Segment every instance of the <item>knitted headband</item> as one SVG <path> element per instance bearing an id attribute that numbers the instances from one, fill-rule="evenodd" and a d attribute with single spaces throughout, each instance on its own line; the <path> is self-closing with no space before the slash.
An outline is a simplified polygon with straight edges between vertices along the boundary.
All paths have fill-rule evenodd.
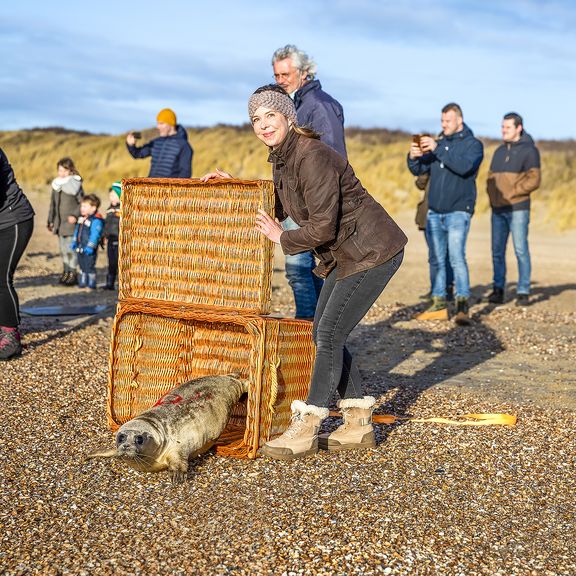
<path id="1" fill-rule="evenodd" d="M 251 120 L 254 114 L 259 107 L 264 107 L 279 112 L 294 123 L 296 123 L 296 109 L 293 101 L 286 92 L 275 85 L 268 85 L 256 90 L 249 99 L 248 106 L 248 113 Z"/>

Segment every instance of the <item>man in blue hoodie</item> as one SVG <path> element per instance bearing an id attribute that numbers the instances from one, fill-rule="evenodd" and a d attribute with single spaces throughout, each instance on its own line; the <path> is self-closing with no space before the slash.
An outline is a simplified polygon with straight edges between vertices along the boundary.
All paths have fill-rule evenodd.
<path id="1" fill-rule="evenodd" d="M 311 128 L 320 135 L 320 140 L 334 149 L 343 157 L 347 158 L 344 129 L 344 118 L 343 109 L 339 102 L 323 91 L 319 80 L 315 79 L 317 65 L 307 54 L 293 45 L 287 45 L 274 52 L 272 59 L 275 81 L 293 98 L 297 114 L 297 121 L 299 126 Z M 287 255 L 285 263 L 286 276 L 293 291 L 296 307 L 296 318 L 313 319 L 318 297 L 323 281 L 313 273 L 316 263 L 311 251 L 294 255 Z M 285 230 L 299 228 L 291 218 L 287 218 L 282 224 Z"/>
<path id="2" fill-rule="evenodd" d="M 458 104 L 450 103 L 443 108 L 441 118 L 442 132 L 437 139 L 421 135 L 419 143 L 412 143 L 408 157 L 408 167 L 414 176 L 430 173 L 429 208 L 426 227 L 430 240 L 430 270 L 433 281 L 431 306 L 416 318 L 421 320 L 448 319 L 446 295 L 446 260 L 448 256 L 454 272 L 456 300 L 456 323 L 463 325 L 469 324 L 469 310 L 470 282 L 465 250 L 467 237 L 476 201 L 476 177 L 483 158 L 483 146 L 464 122 L 461 108 Z"/>
<path id="3" fill-rule="evenodd" d="M 189 143 L 186 131 L 181 125 L 177 124 L 176 114 L 170 109 L 166 108 L 160 111 L 157 116 L 157 128 L 160 136 L 154 139 L 140 147 L 135 146 L 137 133 L 131 132 L 126 137 L 127 148 L 132 157 L 137 159 L 151 156 L 151 164 L 148 177 L 155 178 L 190 178 L 192 173 L 192 164 L 193 150 Z"/>

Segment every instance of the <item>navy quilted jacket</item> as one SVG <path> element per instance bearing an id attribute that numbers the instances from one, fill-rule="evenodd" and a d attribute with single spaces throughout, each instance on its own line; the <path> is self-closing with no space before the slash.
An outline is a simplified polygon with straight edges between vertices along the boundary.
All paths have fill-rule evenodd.
<path id="1" fill-rule="evenodd" d="M 126 145 L 133 158 L 143 158 L 151 156 L 151 162 L 150 171 L 148 177 L 155 178 L 190 178 L 192 173 L 192 164 L 193 150 L 189 143 L 186 131 L 182 126 L 178 125 L 176 134 L 171 136 L 156 138 L 140 147 Z"/>
<path id="2" fill-rule="evenodd" d="M 347 158 L 344 129 L 344 116 L 343 109 L 339 102 L 322 90 L 320 81 L 314 80 L 307 83 L 295 93 L 294 100 L 297 113 L 297 121 L 300 126 L 308 127 L 320 134 L 320 140 L 335 150 L 343 157 Z"/>

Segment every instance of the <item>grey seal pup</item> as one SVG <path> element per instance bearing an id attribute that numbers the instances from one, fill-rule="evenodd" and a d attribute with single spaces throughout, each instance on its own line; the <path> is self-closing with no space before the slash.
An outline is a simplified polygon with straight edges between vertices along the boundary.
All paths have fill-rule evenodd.
<path id="1" fill-rule="evenodd" d="M 96 451 L 89 454 L 86 458 L 117 458 L 137 470 L 144 472 L 156 472 L 168 470 L 173 483 L 183 483 L 187 477 L 189 459 L 205 452 L 214 444 L 226 426 L 232 409 L 242 395 L 248 388 L 248 382 L 237 379 L 235 375 L 210 375 L 193 380 L 176 387 L 165 395 L 151 408 L 122 425 L 116 435 L 116 448 L 108 450 Z"/>

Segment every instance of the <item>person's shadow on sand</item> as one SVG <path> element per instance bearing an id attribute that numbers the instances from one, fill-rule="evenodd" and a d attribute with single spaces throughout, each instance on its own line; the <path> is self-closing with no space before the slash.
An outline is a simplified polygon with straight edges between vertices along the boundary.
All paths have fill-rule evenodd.
<path id="1" fill-rule="evenodd" d="M 503 304 L 493 304 L 488 301 L 488 296 L 492 289 L 492 285 L 477 285 L 471 289 L 472 297 L 472 305 L 476 304 L 471 312 L 471 319 L 480 321 L 482 317 L 490 314 L 502 306 L 514 306 L 516 294 L 516 283 L 510 283 L 506 285 L 505 296 L 505 300 Z M 541 286 L 536 282 L 532 282 L 532 288 L 528 304 L 522 307 L 527 309 L 541 302 L 549 300 L 554 297 L 559 296 L 566 292 L 574 291 L 574 308 L 576 311 L 576 283 L 556 285 L 554 286 Z"/>
<path id="2" fill-rule="evenodd" d="M 458 326 L 451 322 L 440 321 L 434 322 L 417 321 L 412 318 L 421 310 L 422 306 L 418 304 L 401 308 L 393 313 L 388 319 L 373 325 L 363 323 L 353 331 L 348 342 L 364 377 L 366 387 L 365 394 L 377 397 L 386 396 L 385 402 L 378 407 L 376 414 L 392 414 L 396 416 L 412 416 L 410 408 L 424 391 L 439 383 L 452 379 L 494 357 L 505 348 L 493 330 L 473 315 L 471 326 Z M 376 426 L 377 438 L 382 442 L 391 428 L 386 426 Z"/>

